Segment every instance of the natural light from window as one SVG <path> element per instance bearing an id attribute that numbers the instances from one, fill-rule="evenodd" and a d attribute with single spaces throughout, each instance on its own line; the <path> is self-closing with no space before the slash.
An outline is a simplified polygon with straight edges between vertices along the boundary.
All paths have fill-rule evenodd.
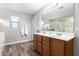
<path id="1" fill-rule="evenodd" d="M 18 26 L 19 22 L 18 17 L 14 16 L 11 16 L 11 28 L 18 28 L 19 24 Z"/>

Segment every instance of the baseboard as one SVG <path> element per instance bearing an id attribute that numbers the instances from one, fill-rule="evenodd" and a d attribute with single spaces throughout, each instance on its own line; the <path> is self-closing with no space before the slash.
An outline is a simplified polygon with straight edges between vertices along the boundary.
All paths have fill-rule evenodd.
<path id="1" fill-rule="evenodd" d="M 24 42 L 32 41 L 32 39 L 30 40 L 26 40 L 14 42 L 9 43 L 5 43 L 4 46 L 9 45 L 15 44 L 19 43 Z"/>

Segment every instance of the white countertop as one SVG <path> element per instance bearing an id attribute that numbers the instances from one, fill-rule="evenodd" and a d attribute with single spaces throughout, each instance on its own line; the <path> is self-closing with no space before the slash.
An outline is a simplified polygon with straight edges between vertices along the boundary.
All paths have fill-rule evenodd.
<path id="1" fill-rule="evenodd" d="M 63 32 L 58 32 L 58 33 L 62 34 L 61 35 L 57 35 L 57 32 L 54 32 L 54 33 L 49 34 L 47 33 L 43 34 L 45 33 L 36 33 L 34 34 L 45 36 L 52 38 L 60 39 L 61 40 L 68 41 L 74 38 L 74 36 L 75 38 L 74 33 L 63 33 L 65 32 L 61 33 Z"/>

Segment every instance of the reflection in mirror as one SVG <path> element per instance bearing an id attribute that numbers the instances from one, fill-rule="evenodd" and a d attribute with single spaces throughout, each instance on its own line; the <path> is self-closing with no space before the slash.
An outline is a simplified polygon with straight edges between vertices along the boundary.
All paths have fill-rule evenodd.
<path id="1" fill-rule="evenodd" d="M 42 23 L 41 30 L 44 31 L 51 31 L 64 32 L 73 32 L 73 17 L 63 17 L 65 18 L 52 19 L 51 19 L 48 21 L 42 21 Z"/>

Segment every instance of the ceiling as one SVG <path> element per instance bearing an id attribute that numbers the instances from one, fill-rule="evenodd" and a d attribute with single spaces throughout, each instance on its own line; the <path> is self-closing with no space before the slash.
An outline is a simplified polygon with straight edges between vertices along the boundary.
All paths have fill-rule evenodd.
<path id="1" fill-rule="evenodd" d="M 46 3 L 42 4 L 43 3 L 0 3 L 0 9 L 9 10 L 18 12 L 25 13 L 32 15 L 36 13 L 38 10 L 39 12 L 39 9 L 46 5 Z"/>

